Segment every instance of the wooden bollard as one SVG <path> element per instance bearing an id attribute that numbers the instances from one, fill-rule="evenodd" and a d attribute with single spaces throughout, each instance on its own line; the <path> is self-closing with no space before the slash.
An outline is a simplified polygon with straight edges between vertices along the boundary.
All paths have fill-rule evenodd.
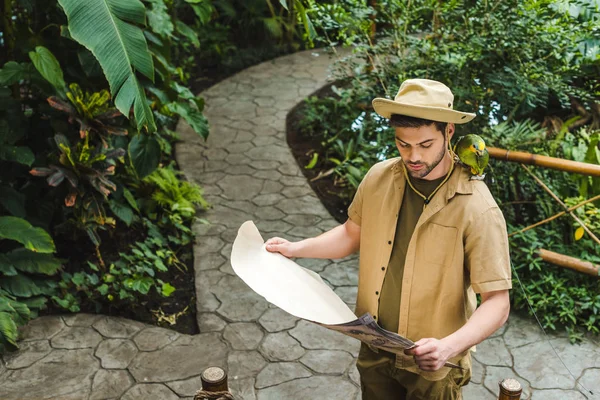
<path id="1" fill-rule="evenodd" d="M 233 397 L 228 388 L 227 375 L 224 370 L 218 367 L 208 367 L 201 375 L 201 379 L 202 389 L 197 391 L 193 400 L 231 400 Z"/>
<path id="2" fill-rule="evenodd" d="M 507 378 L 499 382 L 500 393 L 498 399 L 499 400 L 520 400 L 522 392 L 522 388 L 520 383 L 516 380 L 511 378 Z"/>

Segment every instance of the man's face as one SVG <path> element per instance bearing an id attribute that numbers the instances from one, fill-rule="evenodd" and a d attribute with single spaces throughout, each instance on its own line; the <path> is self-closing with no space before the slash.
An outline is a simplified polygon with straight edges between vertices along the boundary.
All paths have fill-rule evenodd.
<path id="1" fill-rule="evenodd" d="M 443 176 L 447 171 L 446 166 L 447 162 L 442 162 L 447 152 L 447 146 L 444 134 L 437 129 L 434 124 L 417 128 L 401 127 L 396 127 L 395 142 L 403 162 L 408 172 L 412 177 L 432 180 Z M 450 135 L 453 133 L 453 126 L 451 126 Z"/>

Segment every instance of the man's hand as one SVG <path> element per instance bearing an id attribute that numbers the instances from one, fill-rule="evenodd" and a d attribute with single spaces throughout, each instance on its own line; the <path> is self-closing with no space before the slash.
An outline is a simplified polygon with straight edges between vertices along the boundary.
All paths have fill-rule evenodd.
<path id="1" fill-rule="evenodd" d="M 294 243 L 282 238 L 274 237 L 266 241 L 266 250 L 270 252 L 278 252 L 286 257 L 290 258 L 291 257 L 295 257 L 294 252 Z"/>
<path id="2" fill-rule="evenodd" d="M 420 369 L 427 371 L 435 371 L 440 369 L 452 356 L 453 351 L 444 341 L 433 338 L 425 338 L 415 342 L 417 347 L 409 350 L 405 350 L 405 355 L 413 355 L 416 363 Z"/>

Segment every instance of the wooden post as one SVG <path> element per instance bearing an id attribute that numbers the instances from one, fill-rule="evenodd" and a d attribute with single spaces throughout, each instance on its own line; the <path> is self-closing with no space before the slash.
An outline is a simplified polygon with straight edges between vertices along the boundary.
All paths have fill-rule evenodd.
<path id="1" fill-rule="evenodd" d="M 202 389 L 197 391 L 194 397 L 194 400 L 210 400 L 214 399 L 219 400 L 233 400 L 233 395 L 229 392 L 226 372 L 222 369 L 218 367 L 208 367 L 201 375 L 201 379 Z"/>
<path id="2" fill-rule="evenodd" d="M 529 165 L 534 165 L 562 171 L 592 176 L 600 177 L 600 165 L 579 162 L 552 157 L 528 153 L 524 152 L 514 151 L 491 147 L 487 147 L 490 157 L 496 159 L 506 161 L 516 162 Z"/>
<path id="3" fill-rule="evenodd" d="M 574 270 L 596 277 L 600 277 L 600 266 L 594 264 L 590 262 L 581 260 L 577 258 L 565 255 L 540 248 L 538 252 L 539 257 L 545 261 L 556 265 Z"/>
<path id="4" fill-rule="evenodd" d="M 502 380 L 499 384 L 500 391 L 499 395 L 498 400 L 520 400 L 522 392 L 522 388 L 520 384 L 517 380 L 510 378 Z"/>

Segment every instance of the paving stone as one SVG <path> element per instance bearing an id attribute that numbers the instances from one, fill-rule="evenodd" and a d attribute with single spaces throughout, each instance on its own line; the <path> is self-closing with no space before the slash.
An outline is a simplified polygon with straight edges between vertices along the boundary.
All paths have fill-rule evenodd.
<path id="1" fill-rule="evenodd" d="M 273 161 L 284 162 L 288 160 L 292 156 L 289 148 L 284 147 L 277 145 L 272 144 L 270 145 L 252 148 L 245 154 L 253 160 L 259 161 Z"/>
<path id="2" fill-rule="evenodd" d="M 312 196 L 305 196 L 291 199 L 285 199 L 280 202 L 276 207 L 289 214 L 311 214 L 316 215 L 322 217 L 328 218 L 329 214 L 319 202 L 316 202 Z"/>
<path id="3" fill-rule="evenodd" d="M 514 363 L 514 369 L 517 374 L 531 383 L 531 385 L 537 389 L 570 389 L 573 385 L 573 380 L 562 364 L 557 358 L 550 346 L 546 341 L 542 341 L 519 347 L 518 351 L 513 351 Z"/>
<path id="4" fill-rule="evenodd" d="M 111 398 L 118 398 L 126 392 L 135 382 L 126 370 L 99 370 L 94 377 L 92 385 L 90 400 L 101 400 Z"/>
<path id="5" fill-rule="evenodd" d="M 312 377 L 304 378 L 291 381 L 267 388 L 258 391 L 258 400 L 304 399 L 321 399 L 342 400 L 351 399 L 356 396 L 359 389 L 349 381 L 342 377 L 320 376 L 314 376 Z"/>
<path id="6" fill-rule="evenodd" d="M 266 181 L 260 194 L 278 193 L 280 192 L 283 186 L 278 182 L 268 181 Z M 282 211 L 286 212 L 285 210 Z"/>
<path id="7" fill-rule="evenodd" d="M 226 244 L 220 237 L 216 236 L 207 236 L 205 237 L 196 237 L 195 242 L 194 251 L 195 249 L 195 254 L 202 255 L 200 254 L 218 253 L 221 248 Z"/>
<path id="8" fill-rule="evenodd" d="M 315 272 L 319 273 L 324 270 L 326 266 L 332 264 L 331 260 L 327 259 L 300 258 L 294 261 L 303 267 L 311 270 Z"/>
<path id="9" fill-rule="evenodd" d="M 230 164 L 226 161 L 207 161 L 200 165 L 199 171 L 205 173 L 203 172 L 207 172 L 226 171 L 230 166 Z M 233 155 L 231 155 L 227 157 L 231 157 Z M 204 189 L 206 190 L 206 186 Z"/>
<path id="10" fill-rule="evenodd" d="M 308 184 L 306 178 L 302 176 L 301 177 L 297 177 L 283 176 L 280 181 L 282 183 L 287 187 L 306 187 Z M 318 204 L 322 206 L 320 201 L 319 200 L 314 204 Z"/>
<path id="11" fill-rule="evenodd" d="M 97 331 L 105 337 L 112 338 L 129 338 L 131 337 L 142 329 L 146 327 L 146 325 L 136 321 L 115 317 L 102 317 L 92 325 Z"/>
<path id="12" fill-rule="evenodd" d="M 600 393 L 600 368 L 591 368 L 586 370 L 583 374 L 580 379 L 580 383 L 589 391 L 591 391 L 597 394 Z"/>
<path id="13" fill-rule="evenodd" d="M 270 171 L 277 170 L 277 166 L 278 168 L 280 164 L 279 161 L 272 161 L 258 160 L 254 160 L 256 161 L 252 162 L 252 167 L 257 168 L 255 169 L 266 171 Z"/>
<path id="14" fill-rule="evenodd" d="M 198 325 L 201 333 L 210 332 L 217 332 L 223 330 L 227 324 L 225 321 L 215 314 L 211 313 L 202 313 L 197 315 Z"/>
<path id="15" fill-rule="evenodd" d="M 253 173 L 253 176 L 257 178 L 273 181 L 277 181 L 282 178 L 280 177 L 282 176 L 278 171 L 274 170 L 260 170 Z"/>
<path id="16" fill-rule="evenodd" d="M 317 373 L 330 374 L 343 374 L 354 359 L 349 353 L 343 351 L 327 350 L 309 350 L 299 361 L 306 366 Z"/>
<path id="17" fill-rule="evenodd" d="M 213 288 L 213 292 L 221 302 L 221 306 L 217 310 L 219 314 L 232 321 L 239 322 L 248 322 L 257 320 L 268 307 L 265 299 L 251 290 L 238 276 L 225 276 L 220 282 L 218 286 Z"/>
<path id="18" fill-rule="evenodd" d="M 293 361 L 298 359 L 306 352 L 299 343 L 286 332 L 276 333 L 268 334 L 260 347 L 261 352 L 271 361 Z"/>
<path id="19" fill-rule="evenodd" d="M 517 379 L 522 386 L 523 392 L 521 397 L 523 400 L 528 399 L 531 395 L 531 389 L 529 383 L 525 380 L 519 377 L 520 376 L 515 376 L 515 372 L 510 368 L 504 367 L 486 366 L 486 374 L 483 383 L 486 388 L 493 393 L 499 393 L 499 384 L 503 379 L 510 378 Z"/>
<path id="20" fill-rule="evenodd" d="M 277 145 L 283 147 L 287 147 L 287 144 L 279 138 L 275 136 L 259 136 L 252 141 L 252 142 L 255 146 L 259 148 L 262 147 L 269 145 Z"/>
<path id="21" fill-rule="evenodd" d="M 235 143 L 228 146 L 227 145 L 227 150 L 230 154 L 243 153 L 247 152 L 249 150 L 255 146 L 251 143 L 247 142 L 243 142 L 239 143 Z"/>
<path id="22" fill-rule="evenodd" d="M 502 337 L 497 337 L 495 338 L 489 338 L 485 340 L 477 346 L 477 352 L 472 353 L 477 360 L 486 365 L 501 366 L 511 367 L 513 365 L 513 361 L 511 355 L 506 347 Z"/>
<path id="23" fill-rule="evenodd" d="M 63 320 L 67 326 L 80 327 L 88 327 L 92 326 L 94 322 L 104 316 L 96 314 L 91 314 L 79 313 L 72 315 L 63 315 Z"/>
<path id="24" fill-rule="evenodd" d="M 465 386 L 462 390 L 464 400 L 497 400 L 497 395 L 493 394 L 489 391 L 481 384 L 470 383 Z"/>
<path id="25" fill-rule="evenodd" d="M 208 149 L 203 151 L 202 154 L 205 158 L 211 161 L 216 160 L 225 160 L 229 154 L 228 152 L 223 149 L 213 148 L 212 149 Z"/>
<path id="26" fill-rule="evenodd" d="M 93 377 L 99 367 L 99 362 L 93 355 L 93 349 L 80 349 L 76 350 L 54 350 L 46 357 L 27 368 L 8 371 L 0 377 L 0 400 L 23 400 L 23 394 L 27 393 L 29 399 L 47 399 L 66 398 L 69 394 L 77 393 L 79 399 L 86 398 L 90 391 Z M 90 329 L 88 328 L 71 328 L 75 329 Z"/>
<path id="27" fill-rule="evenodd" d="M 302 226 L 311 227 L 309 226 L 314 226 L 321 221 L 321 218 L 315 215 L 305 214 L 292 214 L 294 215 L 289 215 L 282 219 L 287 222 L 297 227 Z"/>
<path id="28" fill-rule="evenodd" d="M 241 379 L 233 379 L 229 381 L 229 386 L 230 392 L 236 400 L 256 400 L 256 392 L 254 388 L 255 384 L 255 378 L 243 378 Z"/>
<path id="29" fill-rule="evenodd" d="M 157 327 L 147 327 L 136 335 L 133 340 L 137 347 L 141 351 L 155 351 L 175 341 L 181 335 L 173 330 Z"/>
<path id="30" fill-rule="evenodd" d="M 256 226 L 260 232 L 275 232 L 284 233 L 288 231 L 293 227 L 289 224 L 281 220 L 262 220 L 256 222 Z"/>
<path id="31" fill-rule="evenodd" d="M 254 214 L 255 218 L 259 220 L 271 221 L 272 220 L 281 220 L 286 214 L 276 208 L 272 207 L 262 207 L 257 210 Z"/>
<path id="32" fill-rule="evenodd" d="M 233 269 L 233 268 L 230 261 L 229 260 L 218 269 L 225 274 L 233 276 L 237 276 L 237 275 Z"/>
<path id="33" fill-rule="evenodd" d="M 196 392 L 202 388 L 202 383 L 200 375 L 194 377 L 178 381 L 168 382 L 164 383 L 179 396 L 194 396 Z"/>
<path id="34" fill-rule="evenodd" d="M 297 226 L 299 227 L 295 227 L 289 231 L 289 233 L 295 236 L 303 237 L 306 238 L 310 238 L 318 236 L 323 232 L 319 229 L 313 226 L 314 227 L 301 226 Z"/>
<path id="35" fill-rule="evenodd" d="M 478 384 L 482 383 L 485 375 L 485 366 L 476 359 L 475 358 L 471 352 L 472 360 L 471 358 L 472 364 L 472 376 L 470 381 L 474 383 Z"/>
<path id="36" fill-rule="evenodd" d="M 279 202 L 284 198 L 281 194 L 276 193 L 272 193 L 270 194 L 264 194 L 256 196 L 252 201 L 257 205 L 261 207 L 270 206 Z"/>
<path id="37" fill-rule="evenodd" d="M 162 400 L 179 400 L 179 396 L 178 396 L 166 386 L 162 384 L 137 384 L 127 391 L 121 398 L 121 400 L 159 399 Z"/>
<path id="38" fill-rule="evenodd" d="M 314 324 L 305 320 L 300 320 L 295 328 L 289 331 L 290 335 L 299 341 L 305 349 L 316 349 L 339 350 L 343 350 L 348 352 L 355 356 L 357 356 L 360 345 L 359 341 L 348 336 L 342 334 Z"/>
<path id="39" fill-rule="evenodd" d="M 357 296 L 357 286 L 342 286 L 335 288 L 334 291 L 346 304 L 353 304 L 356 302 Z"/>
<path id="40" fill-rule="evenodd" d="M 210 221 L 214 221 L 219 223 L 225 226 L 230 229 L 235 229 L 236 234 L 240 226 L 246 221 L 247 221 L 253 218 L 245 212 L 229 208 L 225 206 L 221 205 L 214 205 L 208 214 L 207 212 L 206 218 Z"/>
<path id="41" fill-rule="evenodd" d="M 288 186 L 283 189 L 281 193 L 287 198 L 295 198 L 303 196 L 312 194 L 314 193 L 311 187 L 307 185 L 303 186 Z"/>
<path id="42" fill-rule="evenodd" d="M 582 394 L 573 390 L 561 390 L 558 389 L 554 390 L 537 390 L 532 394 L 531 400 L 586 400 L 590 397 L 586 397 Z"/>
<path id="43" fill-rule="evenodd" d="M 163 348 L 154 352 L 144 352 L 138 353 L 129 366 L 129 370 L 137 382 L 159 382 L 181 380 L 195 376 L 211 366 L 225 367 L 227 351 L 227 346 L 221 341 L 219 333 L 204 333 L 192 336 L 183 336 L 174 342 Z"/>
<path id="44" fill-rule="evenodd" d="M 263 186 L 264 180 L 255 178 L 248 176 L 227 176 L 217 184 L 224 190 L 224 196 L 230 199 L 237 200 L 251 200 L 260 193 Z"/>
<path id="45" fill-rule="evenodd" d="M 280 172 L 285 175 L 294 176 L 299 176 L 301 175 L 301 171 L 295 160 L 292 159 L 287 162 L 285 162 L 280 166 L 276 169 Z"/>
<path id="46" fill-rule="evenodd" d="M 510 349 L 517 348 L 528 344 L 545 340 L 543 333 L 540 327 L 536 324 L 526 319 L 511 315 L 506 329 L 505 340 L 506 346 Z"/>
<path id="47" fill-rule="evenodd" d="M 494 338 L 496 337 L 503 336 L 505 332 L 508 327 L 508 322 L 507 322 L 499 328 L 491 335 L 490 334 L 490 338 Z"/>
<path id="48" fill-rule="evenodd" d="M 248 214 L 253 214 L 256 210 L 257 208 L 252 202 L 248 201 L 234 201 L 228 200 L 227 203 L 227 207 L 244 212 Z"/>
<path id="49" fill-rule="evenodd" d="M 201 181 L 202 186 L 211 185 L 213 185 L 225 177 L 225 172 L 219 171 L 218 172 L 204 173 L 201 176 Z"/>
<path id="50" fill-rule="evenodd" d="M 326 267 L 320 275 L 334 286 L 348 286 L 352 285 L 354 286 L 358 284 L 358 271 L 356 267 L 354 268 L 348 267 L 348 264 L 335 264 L 335 263 Z"/>
<path id="51" fill-rule="evenodd" d="M 233 351 L 229 353 L 228 360 L 228 374 L 235 379 L 247 378 L 250 377 L 254 378 L 268 363 L 258 351 Z"/>
<path id="52" fill-rule="evenodd" d="M 252 175 L 253 170 L 248 167 L 248 165 L 253 163 L 253 160 L 245 154 L 235 153 L 237 154 L 231 154 L 226 157 L 225 161 L 231 166 L 235 167 L 239 167 L 239 169 L 232 169 L 232 167 L 227 168 L 228 175 Z"/>
<path id="53" fill-rule="evenodd" d="M 232 252 L 233 243 L 228 243 L 221 249 L 220 254 L 227 260 L 229 260 Z"/>
<path id="54" fill-rule="evenodd" d="M 573 375 L 580 376 L 585 369 L 592 367 L 600 368 L 600 347 L 588 340 L 584 339 L 581 343 L 575 344 L 571 344 L 567 338 L 559 338 L 551 340 L 552 345 Z M 550 345 L 545 341 L 548 347 Z"/>
<path id="55" fill-rule="evenodd" d="M 238 131 L 238 133 L 235 139 L 236 142 L 250 142 L 256 137 L 253 133 L 246 131 Z"/>
<path id="56" fill-rule="evenodd" d="M 197 236 L 218 236 L 227 229 L 225 226 L 216 224 L 206 223 L 197 222 L 197 220 L 193 222 L 192 229 L 193 233 Z"/>
<path id="57" fill-rule="evenodd" d="M 125 369 L 138 352 L 137 348 L 132 341 L 125 339 L 107 339 L 100 343 L 95 353 L 96 357 L 100 358 L 102 367 L 106 369 Z"/>
<path id="58" fill-rule="evenodd" d="M 254 101 L 257 105 L 262 106 L 273 106 L 276 102 L 276 100 L 272 97 L 255 97 Z"/>
<path id="59" fill-rule="evenodd" d="M 25 326 L 20 329 L 19 335 L 20 339 L 27 341 L 32 340 L 48 339 L 52 337 L 62 330 L 65 326 L 63 320 L 58 316 L 47 316 L 45 317 L 40 317 L 32 320 Z"/>
<path id="60" fill-rule="evenodd" d="M 32 364 L 48 355 L 52 350 L 47 340 L 38 340 L 34 341 L 30 341 L 19 343 L 19 351 L 4 354 L 3 359 L 7 369 L 18 369 L 31 366 Z"/>
<path id="61" fill-rule="evenodd" d="M 86 327 L 67 327 L 51 339 L 51 346 L 56 349 L 71 349 L 94 348 L 102 341 L 102 336 L 92 328 Z"/>
<path id="62" fill-rule="evenodd" d="M 208 253 L 202 252 L 194 255 L 194 267 L 196 271 L 201 270 L 206 270 L 217 269 L 225 263 L 228 259 L 217 253 Z"/>
<path id="63" fill-rule="evenodd" d="M 252 350 L 257 348 L 263 337 L 263 333 L 256 323 L 232 323 L 226 327 L 223 333 L 223 337 L 231 346 L 234 350 Z"/>
<path id="64" fill-rule="evenodd" d="M 270 363 L 256 376 L 256 387 L 260 389 L 276 385 L 296 379 L 309 377 L 313 374 L 300 363 L 294 362 L 282 362 L 278 363 Z"/>
<path id="65" fill-rule="evenodd" d="M 292 328 L 294 327 L 299 318 L 296 317 L 278 308 L 271 308 L 266 311 L 260 318 L 258 321 L 263 327 L 263 328 L 269 332 L 277 332 Z"/>
<path id="66" fill-rule="evenodd" d="M 360 375 L 356 366 L 356 359 L 354 359 L 352 363 L 349 371 L 348 376 L 352 382 L 353 382 L 360 387 Z"/>

